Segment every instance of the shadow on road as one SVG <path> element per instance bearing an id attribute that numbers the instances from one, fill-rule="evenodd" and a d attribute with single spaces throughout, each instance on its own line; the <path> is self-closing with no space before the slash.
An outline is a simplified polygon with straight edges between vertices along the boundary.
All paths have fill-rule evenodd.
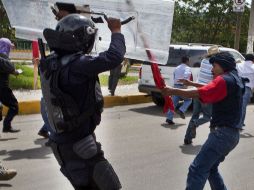
<path id="1" fill-rule="evenodd" d="M 166 115 L 164 114 L 163 113 L 163 109 L 161 107 L 155 106 L 149 106 L 145 107 L 139 108 L 128 109 L 131 111 L 143 114 L 146 114 L 156 116 L 164 117 Z"/>
<path id="2" fill-rule="evenodd" d="M 252 134 L 248 133 L 241 133 L 240 136 L 240 138 L 253 138 L 254 136 Z"/>
<path id="3" fill-rule="evenodd" d="M 15 140 L 19 138 L 0 138 L 0 141 L 4 141 Z"/>
<path id="4" fill-rule="evenodd" d="M 200 150 L 202 146 L 201 145 L 197 145 L 193 146 L 192 144 L 190 145 L 183 145 L 179 146 L 181 149 L 182 153 L 190 155 L 196 155 Z"/>
<path id="5" fill-rule="evenodd" d="M 167 128 L 173 130 L 175 130 L 182 126 L 185 126 L 187 124 L 179 123 L 175 123 L 174 125 L 170 125 L 166 123 L 161 124 L 162 127 Z"/>
<path id="6" fill-rule="evenodd" d="M 40 147 L 33 148 L 29 149 L 21 150 L 13 150 L 9 151 L 3 150 L 0 152 L 1 155 L 9 156 L 3 160 L 9 161 L 12 160 L 30 159 L 46 159 L 51 157 L 47 156 L 48 155 L 52 153 L 51 149 L 45 146 L 46 139 L 37 139 L 33 142 L 37 145 L 40 145 Z"/>
<path id="7" fill-rule="evenodd" d="M 165 117 L 166 120 L 166 115 L 167 114 L 163 113 L 163 108 L 158 106 L 153 105 L 155 106 L 150 106 L 138 108 L 133 108 L 128 110 L 131 111 L 143 114 L 151 115 L 156 116 Z M 187 111 L 185 114 L 186 117 L 188 117 L 192 115 L 192 112 L 191 111 Z M 180 117 L 177 113 L 176 115 L 175 113 L 174 118 L 180 118 Z"/>
<path id="8" fill-rule="evenodd" d="M 13 186 L 10 184 L 0 183 L 0 187 L 8 187 L 6 188 L 10 187 L 9 188 Z"/>

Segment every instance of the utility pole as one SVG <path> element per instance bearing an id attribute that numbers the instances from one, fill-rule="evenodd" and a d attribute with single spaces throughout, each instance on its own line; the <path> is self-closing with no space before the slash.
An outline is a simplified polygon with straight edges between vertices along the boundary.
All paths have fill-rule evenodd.
<path id="1" fill-rule="evenodd" d="M 234 4 L 233 2 L 233 12 L 235 12 L 237 17 L 236 22 L 235 38 L 234 41 L 234 49 L 239 50 L 239 46 L 241 30 L 241 21 L 242 13 L 244 12 L 245 4 L 245 0 L 233 0 Z"/>
<path id="2" fill-rule="evenodd" d="M 242 12 L 238 12 L 236 13 L 237 15 L 236 27 L 235 34 L 234 45 L 234 49 L 239 50 L 240 35 L 241 33 L 241 22 Z"/>
<path id="3" fill-rule="evenodd" d="M 247 46 L 246 53 L 253 53 L 253 49 L 254 35 L 254 0 L 252 0 L 250 13 L 249 24 L 248 35 Z"/>

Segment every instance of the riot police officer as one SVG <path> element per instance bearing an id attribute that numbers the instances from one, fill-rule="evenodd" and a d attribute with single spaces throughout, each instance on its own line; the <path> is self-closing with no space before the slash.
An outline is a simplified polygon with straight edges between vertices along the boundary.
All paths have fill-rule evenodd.
<path id="1" fill-rule="evenodd" d="M 50 126 L 52 129 L 49 139 L 49 143 L 58 162 L 61 167 L 61 172 L 66 176 L 73 186 L 75 190 L 97 190 L 101 189 L 106 190 L 117 190 L 122 188 L 118 177 L 109 162 L 105 159 L 100 143 L 96 141 L 94 131 L 101 120 L 101 114 L 103 107 L 103 99 L 98 78 L 99 73 L 112 69 L 120 65 L 123 60 L 126 49 L 125 44 L 124 37 L 121 33 L 121 24 L 119 19 L 111 18 L 107 19 L 108 26 L 112 33 L 109 49 L 95 57 L 87 55 L 91 52 L 95 41 L 97 30 L 94 24 L 90 19 L 78 14 L 70 14 L 59 21 L 55 30 L 49 29 L 45 29 L 43 33 L 51 51 L 51 54 L 41 60 L 40 69 L 43 96 L 45 100 L 45 106 Z"/>

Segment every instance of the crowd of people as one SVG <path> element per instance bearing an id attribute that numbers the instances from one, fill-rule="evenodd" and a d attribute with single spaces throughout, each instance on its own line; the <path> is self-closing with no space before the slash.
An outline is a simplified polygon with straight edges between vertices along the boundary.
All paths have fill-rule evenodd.
<path id="1" fill-rule="evenodd" d="M 108 50 L 94 57 L 89 55 L 94 45 L 97 28 L 91 19 L 69 10 L 69 4 L 62 4 L 56 3 L 55 15 L 58 22 L 56 29 L 45 29 L 43 33 L 51 53 L 38 62 L 39 55 L 35 51 L 33 60 L 37 73 L 37 67 L 40 75 L 43 98 L 41 100 L 41 111 L 44 122 L 43 126 L 37 134 L 49 139 L 47 144 L 51 149 L 61 168 L 61 172 L 70 182 L 75 190 L 97 190 L 101 189 L 114 190 L 121 189 L 121 183 L 115 171 L 105 156 L 100 144 L 96 139 L 95 131 L 101 120 L 101 114 L 103 110 L 103 99 L 97 74 L 107 71 L 119 73 L 126 50 L 124 36 L 121 32 L 121 23 L 119 19 L 113 18 L 106 19 L 111 36 L 111 41 Z M 210 122 L 210 133 L 206 141 L 190 166 L 187 178 L 186 190 L 202 190 L 208 180 L 212 189 L 227 190 L 218 168 L 225 158 L 238 144 L 240 131 L 243 129 L 247 106 L 250 100 L 254 86 L 254 54 L 247 54 L 245 63 L 237 63 L 231 54 L 224 52 L 220 52 L 218 46 L 212 46 L 208 51 L 207 56 L 202 59 L 198 80 L 193 82 L 189 56 L 182 56 L 182 62 L 174 71 L 174 86 L 161 89 L 162 96 L 172 96 L 176 112 L 181 118 L 185 120 L 185 113 L 193 101 L 193 113 L 186 130 L 184 141 L 186 145 L 191 144 L 196 135 L 196 129 L 205 122 Z M 19 75 L 13 64 L 9 61 L 9 52 L 14 45 L 6 38 L 0 38 L 0 103 L 9 108 L 3 122 L 3 132 L 15 133 L 20 131 L 12 127 L 11 122 L 18 111 L 18 103 L 10 88 L 8 79 L 10 74 Z M 16 170 L 6 169 L 0 164 L 0 180 L 9 180 L 17 174 Z M 166 122 L 170 125 L 174 125 L 174 112 L 168 111 Z M 114 83 L 109 86 L 110 94 L 114 95 L 118 78 L 117 74 Z M 180 100 L 184 100 L 182 104 L 178 105 Z M 189 85 L 196 88 L 188 88 Z M 35 50 L 38 45 L 34 44 Z M 203 117 L 199 117 L 202 112 Z M 37 81 L 35 81 L 35 89 Z"/>

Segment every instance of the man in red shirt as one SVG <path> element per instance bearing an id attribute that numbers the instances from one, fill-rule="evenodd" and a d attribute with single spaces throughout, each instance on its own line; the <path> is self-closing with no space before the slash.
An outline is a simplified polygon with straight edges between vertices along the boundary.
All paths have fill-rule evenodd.
<path id="1" fill-rule="evenodd" d="M 218 169 L 219 164 L 223 161 L 228 153 L 235 148 L 239 141 L 239 132 L 241 128 L 239 124 L 242 114 L 242 97 L 244 85 L 236 70 L 236 64 L 234 58 L 228 52 L 222 52 L 211 57 L 209 61 L 213 66 L 212 72 L 214 76 L 214 80 L 204 86 L 200 85 L 199 89 L 180 89 L 169 87 L 164 88 L 161 92 L 165 96 L 177 95 L 189 98 L 199 98 L 203 103 L 212 103 L 212 110 L 211 131 L 206 141 L 198 154 L 190 166 L 187 181 L 186 190 L 201 190 L 204 188 L 207 178 L 212 189 L 221 190 L 225 190 L 227 189 L 219 172 Z"/>

